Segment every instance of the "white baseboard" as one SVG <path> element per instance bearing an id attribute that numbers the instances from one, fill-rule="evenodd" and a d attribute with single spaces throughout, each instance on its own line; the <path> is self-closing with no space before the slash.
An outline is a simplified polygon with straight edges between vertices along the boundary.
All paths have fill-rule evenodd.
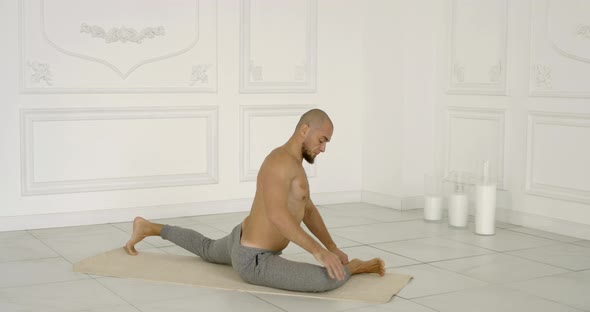
<path id="1" fill-rule="evenodd" d="M 590 240 L 590 224 L 586 224 L 573 222 L 524 212 L 506 209 L 498 209 L 497 220 L 503 222 L 550 232 L 562 235 L 574 237 L 587 240 Z"/>
<path id="2" fill-rule="evenodd" d="M 188 203 L 127 208 L 72 212 L 0 217 L 0 232 L 34 229 L 63 227 L 126 222 L 130 222 L 137 216 L 142 216 L 149 219 L 157 219 L 237 212 L 249 211 L 252 203 L 252 198 L 238 199 L 216 201 Z M 360 202 L 361 198 L 360 191 L 346 192 L 317 193 L 311 195 L 315 204 L 334 204 L 348 202 Z"/>
<path id="3" fill-rule="evenodd" d="M 311 197 L 315 205 L 324 205 L 344 203 L 361 202 L 361 191 L 349 191 L 347 192 L 331 192 L 319 193 L 311 194 Z"/>
<path id="4" fill-rule="evenodd" d="M 424 201 L 423 196 L 414 196 L 401 198 L 393 195 L 379 193 L 363 190 L 362 193 L 362 202 L 390 208 L 398 210 L 409 210 L 423 208 Z"/>
<path id="5" fill-rule="evenodd" d="M 414 196 L 410 197 L 406 197 L 402 199 L 402 206 L 401 210 L 408 210 L 424 208 L 424 196 Z"/>
<path id="6" fill-rule="evenodd" d="M 361 201 L 367 203 L 399 210 L 403 209 L 402 208 L 402 200 L 398 197 L 391 195 L 379 193 L 363 190 L 361 194 Z"/>

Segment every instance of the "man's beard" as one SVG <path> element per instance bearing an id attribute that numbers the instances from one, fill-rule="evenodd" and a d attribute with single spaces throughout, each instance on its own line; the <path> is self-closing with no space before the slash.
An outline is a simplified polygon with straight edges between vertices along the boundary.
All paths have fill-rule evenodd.
<path id="1" fill-rule="evenodd" d="M 310 164 L 312 164 L 314 163 L 315 155 L 314 156 L 311 152 L 303 142 L 302 149 L 302 155 L 305 160 Z"/>

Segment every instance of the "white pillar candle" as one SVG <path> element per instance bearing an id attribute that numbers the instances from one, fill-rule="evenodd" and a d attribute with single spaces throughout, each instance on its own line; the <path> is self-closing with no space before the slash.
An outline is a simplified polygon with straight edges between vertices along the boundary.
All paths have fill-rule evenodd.
<path id="1" fill-rule="evenodd" d="M 476 198 L 475 203 L 476 207 L 475 226 L 475 230 L 476 234 L 485 235 L 495 235 L 495 220 L 496 198 L 496 184 L 479 184 L 475 186 L 476 194 Z"/>
<path id="2" fill-rule="evenodd" d="M 449 196 L 449 225 L 455 227 L 466 227 L 468 220 L 468 199 L 466 194 L 460 193 L 454 193 Z"/>
<path id="3" fill-rule="evenodd" d="M 424 219 L 430 221 L 438 221 L 442 219 L 442 213 L 443 209 L 442 204 L 442 197 L 440 196 L 426 195 L 424 198 L 425 202 L 424 207 Z"/>

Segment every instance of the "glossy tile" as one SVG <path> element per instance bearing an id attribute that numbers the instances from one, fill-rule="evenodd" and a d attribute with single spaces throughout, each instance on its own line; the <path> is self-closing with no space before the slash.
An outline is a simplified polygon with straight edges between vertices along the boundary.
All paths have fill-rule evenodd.
<path id="1" fill-rule="evenodd" d="M 590 269 L 590 248 L 566 243 L 564 244 L 554 245 L 536 248 L 520 250 L 507 253 L 529 259 L 567 269 L 572 270 L 581 270 Z"/>
<path id="2" fill-rule="evenodd" d="M 0 253 L 0 262 L 23 260 L 40 259 L 45 258 L 56 257 L 59 255 L 41 241 L 27 234 L 20 237 L 0 241 L 0 245 L 2 249 Z"/>
<path id="3" fill-rule="evenodd" d="M 406 257 L 423 262 L 430 262 L 479 255 L 493 253 L 491 250 L 478 247 L 450 240 L 434 237 L 425 238 L 376 244 L 371 246 L 381 249 Z"/>
<path id="4" fill-rule="evenodd" d="M 444 312 L 471 312 L 475 311 L 482 312 L 521 312 L 525 311 L 546 312 L 575 312 L 580 311 L 572 307 L 531 295 L 512 289 L 496 285 L 495 286 L 481 287 L 466 289 L 458 291 L 415 299 L 414 302 L 431 308 L 437 311 Z"/>
<path id="5" fill-rule="evenodd" d="M 405 221 L 367 225 L 354 226 L 332 229 L 331 233 L 346 238 L 366 244 L 373 244 L 394 241 L 413 239 L 440 235 L 448 232 L 448 227 L 442 223 L 429 223 L 422 220 L 412 220 L 410 221 Z"/>
<path id="6" fill-rule="evenodd" d="M 580 241 L 576 241 L 572 242 L 572 244 L 579 245 L 579 246 L 588 247 L 590 248 L 590 241 L 588 240 L 578 240 Z"/>
<path id="7" fill-rule="evenodd" d="M 0 232 L 0 311 L 130 312 L 167 311 L 397 311 L 421 312 L 436 311 L 590 311 L 586 298 L 590 283 L 588 260 L 589 241 L 497 222 L 496 236 L 480 236 L 475 234 L 473 221 L 464 229 L 451 228 L 446 221 L 435 223 L 422 221 L 423 210 L 400 211 L 365 203 L 348 203 L 318 207 L 337 245 L 352 258 L 367 259 L 377 257 L 384 259 L 389 272 L 413 275 L 414 279 L 390 303 L 379 305 L 357 302 L 311 299 L 245 293 L 173 284 L 79 274 L 72 272 L 72 262 L 122 246 L 130 238 L 132 222 L 25 231 Z M 151 221 L 194 229 L 211 238 L 222 238 L 247 216 L 247 212 L 166 219 Z M 195 256 L 159 237 L 148 237 L 137 246 L 138 250 Z M 282 255 L 289 259 L 315 263 L 313 256 L 294 244 L 290 244 Z M 62 299 L 64 294 L 68 294 L 68 300 Z"/>
<path id="8" fill-rule="evenodd" d="M 487 285 L 488 283 L 456 273 L 445 270 L 426 264 L 421 264 L 391 269 L 387 270 L 413 276 L 413 280 L 398 293 L 398 296 L 405 299 L 410 299 L 438 294 Z"/>
<path id="9" fill-rule="evenodd" d="M 45 284 L 8 288 L 0 288 L 0 311 L 6 312 L 19 311 L 62 312 L 72 312 L 104 308 L 108 312 L 110 307 L 116 307 L 128 304 L 119 297 L 105 288 L 93 279 L 77 281 Z"/>
<path id="10" fill-rule="evenodd" d="M 42 259 L 8 262 L 0 263 L 0 287 L 14 287 L 28 285 L 52 283 L 76 280 L 89 279 L 88 275 L 73 272 L 71 263 L 61 258 L 50 258 L 46 259 Z"/>
<path id="11" fill-rule="evenodd" d="M 135 306 L 151 302 L 163 301 L 180 298 L 203 296 L 207 296 L 219 291 L 209 288 L 194 287 L 189 285 L 181 285 L 170 283 L 147 281 L 135 279 L 104 277 L 96 280 L 103 286 L 119 296 L 127 302 Z"/>
<path id="12" fill-rule="evenodd" d="M 518 226 L 516 227 L 512 227 L 508 230 L 513 231 L 527 234 L 540 237 L 554 240 L 562 242 L 573 242 L 581 240 L 578 238 L 562 235 L 548 232 L 540 230 Z"/>
<path id="13" fill-rule="evenodd" d="M 472 232 L 451 232 L 447 235 L 442 235 L 443 238 L 457 241 L 480 247 L 497 251 L 509 251 L 558 244 L 559 242 L 552 240 L 502 229 L 497 229 L 495 235 L 484 236 L 482 235 L 478 235 Z"/>
<path id="14" fill-rule="evenodd" d="M 30 230 L 29 231 L 33 236 L 41 240 L 62 238 L 69 237 L 93 236 L 98 235 L 106 235 L 121 232 L 109 224 L 103 224 L 101 225 L 75 226 L 73 227 L 51 228 L 46 229 Z"/>
<path id="15" fill-rule="evenodd" d="M 233 291 L 227 291 L 221 290 L 216 292 L 207 294 L 180 298 L 172 300 L 156 301 L 145 303 L 138 303 L 137 306 L 141 311 L 146 312 L 179 311 L 225 311 L 229 312 L 233 311 L 256 312 L 269 312 L 282 311 L 281 309 L 250 294 Z"/>
<path id="16" fill-rule="evenodd" d="M 507 285 L 509 287 L 520 290 L 520 291 L 553 301 L 568 305 L 581 310 L 590 311 L 590 302 L 589 298 L 590 282 L 590 269 L 585 271 L 573 272 L 549 276 L 511 284 Z"/>
<path id="17" fill-rule="evenodd" d="M 504 283 L 529 279 L 544 276 L 568 272 L 568 270 L 506 254 L 496 253 L 497 254 L 484 255 L 445 261 L 435 262 L 431 263 L 431 265 L 465 275 L 473 278 L 491 283 Z"/>
<path id="18" fill-rule="evenodd" d="M 365 307 L 348 310 L 346 312 L 437 312 L 434 310 L 424 306 L 402 298 L 397 296 L 394 296 L 391 301 L 385 304 L 376 305 L 372 305 Z"/>
<path id="19" fill-rule="evenodd" d="M 364 302 L 352 301 L 333 300 L 313 298 L 300 297 L 284 296 L 278 295 L 256 294 L 255 296 L 285 311 L 343 311 L 368 306 L 369 304 Z"/>

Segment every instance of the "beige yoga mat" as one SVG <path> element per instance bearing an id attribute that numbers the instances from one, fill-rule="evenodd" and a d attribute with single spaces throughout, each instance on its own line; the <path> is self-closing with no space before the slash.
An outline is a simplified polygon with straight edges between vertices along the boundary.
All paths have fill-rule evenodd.
<path id="1" fill-rule="evenodd" d="M 363 301 L 373 303 L 386 303 L 413 278 L 407 275 L 388 273 L 382 277 L 376 274 L 361 274 L 352 276 L 350 280 L 341 287 L 331 291 L 320 293 L 295 292 L 248 284 L 241 279 L 231 266 L 207 263 L 197 256 L 186 256 L 154 253 L 142 251 L 136 256 L 129 256 L 122 247 L 88 258 L 74 264 L 74 272 L 86 273 L 105 276 L 132 278 L 153 281 L 177 283 L 198 286 L 258 293 L 331 299 Z"/>

